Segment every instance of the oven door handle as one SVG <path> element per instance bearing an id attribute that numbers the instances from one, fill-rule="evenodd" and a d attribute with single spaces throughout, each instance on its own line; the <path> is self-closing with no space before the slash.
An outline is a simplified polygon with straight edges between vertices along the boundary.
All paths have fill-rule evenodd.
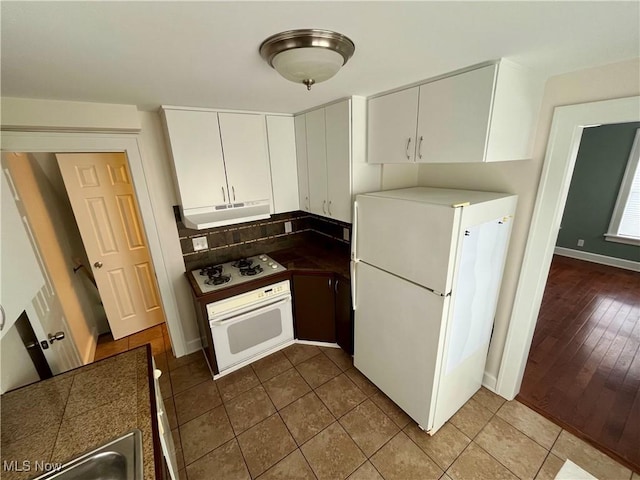
<path id="1" fill-rule="evenodd" d="M 235 320 L 241 320 L 250 315 L 256 314 L 268 309 L 272 309 L 275 307 L 291 302 L 291 295 L 288 294 L 279 300 L 265 304 L 261 304 L 257 306 L 247 307 L 226 312 L 215 317 L 220 318 L 217 320 L 210 320 L 209 323 L 211 327 L 217 327 L 229 324 Z"/>

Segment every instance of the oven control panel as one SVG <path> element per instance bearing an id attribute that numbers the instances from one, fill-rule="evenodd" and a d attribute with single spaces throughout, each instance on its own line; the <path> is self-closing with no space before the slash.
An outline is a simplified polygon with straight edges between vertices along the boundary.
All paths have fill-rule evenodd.
<path id="1" fill-rule="evenodd" d="M 206 305 L 208 319 L 211 320 L 232 311 L 243 310 L 249 307 L 259 306 L 260 304 L 273 298 L 290 295 L 290 282 L 286 280 L 277 283 L 211 303 Z"/>

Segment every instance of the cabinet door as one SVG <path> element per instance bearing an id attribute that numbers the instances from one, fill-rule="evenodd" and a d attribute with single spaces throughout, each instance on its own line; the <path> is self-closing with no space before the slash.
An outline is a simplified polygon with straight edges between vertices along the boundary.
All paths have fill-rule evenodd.
<path id="1" fill-rule="evenodd" d="M 372 99 L 368 103 L 368 162 L 377 164 L 384 163 L 409 163 L 415 161 L 415 146 L 416 124 L 418 112 L 418 86 Z"/>
<path id="2" fill-rule="evenodd" d="M 335 280 L 335 314 L 336 336 L 336 341 L 345 351 L 351 355 L 353 354 L 353 328 L 354 330 L 352 303 L 351 300 L 351 288 L 349 280 L 343 277 L 337 276 Z"/>
<path id="3" fill-rule="evenodd" d="M 269 152 L 273 195 L 274 213 L 280 213 L 294 211 L 299 209 L 298 179 L 296 159 L 296 148 L 293 116 L 266 116 Z"/>
<path id="4" fill-rule="evenodd" d="M 326 141 L 327 181 L 328 200 L 327 211 L 330 217 L 346 222 L 351 222 L 351 175 L 350 134 L 350 103 L 348 100 L 325 107 Z"/>
<path id="5" fill-rule="evenodd" d="M 188 209 L 223 204 L 228 201 L 227 188 L 217 112 L 213 112 L 178 110 L 168 110 L 163 110 L 172 155 L 174 163 L 180 197 L 183 209 Z"/>
<path id="6" fill-rule="evenodd" d="M 269 166 L 265 119 L 264 115 L 252 114 L 219 113 L 220 129 L 227 177 L 231 200 L 235 202 L 244 202 L 271 199 L 271 182 Z"/>
<path id="7" fill-rule="evenodd" d="M 325 116 L 325 109 L 323 108 L 305 114 L 308 170 L 310 211 L 313 213 L 321 215 L 328 215 L 327 206 L 327 184 L 326 151 Z"/>
<path id="8" fill-rule="evenodd" d="M 493 65 L 439 80 L 420 86 L 420 96 L 417 141 L 417 162 L 434 163 L 447 163 L 480 162 L 484 161 L 489 127 L 495 75 L 497 66 Z"/>
<path id="9" fill-rule="evenodd" d="M 299 205 L 301 210 L 309 211 L 310 207 L 309 200 L 309 186 L 308 169 L 307 150 L 306 127 L 306 115 L 299 115 L 294 118 L 295 133 L 297 166 L 299 201 Z"/>
<path id="10" fill-rule="evenodd" d="M 324 342 L 336 342 L 336 336 L 334 302 L 333 275 L 293 275 L 295 326 L 295 335 L 297 339 Z"/>

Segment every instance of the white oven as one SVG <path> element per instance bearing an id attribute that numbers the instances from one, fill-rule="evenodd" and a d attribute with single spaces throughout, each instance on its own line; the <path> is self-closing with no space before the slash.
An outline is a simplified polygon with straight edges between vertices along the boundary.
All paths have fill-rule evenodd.
<path id="1" fill-rule="evenodd" d="M 291 294 L 289 280 L 278 283 L 208 304 L 206 308 L 213 341 L 218 368 L 221 374 L 230 368 L 265 353 L 293 340 L 293 322 Z"/>

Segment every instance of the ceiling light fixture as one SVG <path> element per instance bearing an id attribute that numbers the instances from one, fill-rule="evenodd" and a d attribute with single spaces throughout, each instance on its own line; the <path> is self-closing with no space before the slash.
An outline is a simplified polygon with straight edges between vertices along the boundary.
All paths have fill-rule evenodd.
<path id="1" fill-rule="evenodd" d="M 309 91 L 312 85 L 329 79 L 335 75 L 354 53 L 355 45 L 348 37 L 332 31 L 319 29 L 301 29 L 285 31 L 274 35 L 268 38 L 260 45 L 259 52 L 263 59 L 281 75 L 292 82 L 303 83 Z"/>

